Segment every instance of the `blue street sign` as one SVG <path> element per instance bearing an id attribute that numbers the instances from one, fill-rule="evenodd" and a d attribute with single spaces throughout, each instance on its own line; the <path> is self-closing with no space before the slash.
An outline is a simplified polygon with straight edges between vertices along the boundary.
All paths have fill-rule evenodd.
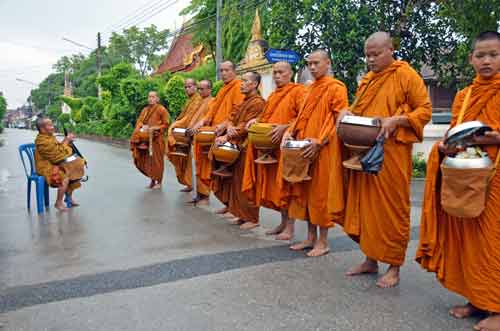
<path id="1" fill-rule="evenodd" d="M 269 49 L 265 54 L 266 59 L 271 63 L 280 62 L 282 61 L 294 64 L 299 62 L 300 58 L 299 54 L 292 50 Z"/>

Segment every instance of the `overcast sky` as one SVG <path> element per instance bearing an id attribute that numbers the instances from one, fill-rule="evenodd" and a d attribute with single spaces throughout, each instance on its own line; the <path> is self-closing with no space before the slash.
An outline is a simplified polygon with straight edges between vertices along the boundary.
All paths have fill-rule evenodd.
<path id="1" fill-rule="evenodd" d="M 62 40 L 63 37 L 73 40 L 91 47 L 96 47 L 96 35 L 98 31 L 103 33 L 112 27 L 127 23 L 127 18 L 133 20 L 145 19 L 153 13 L 173 3 L 171 6 L 140 24 L 139 28 L 153 24 L 162 29 L 167 28 L 172 30 L 182 25 L 183 18 L 178 15 L 181 9 L 189 4 L 190 0 L 33 0 L 0 0 L 0 88 L 7 100 L 9 108 L 15 108 L 25 103 L 31 89 L 36 87 L 29 83 L 17 81 L 16 78 L 39 84 L 51 71 L 51 67 L 61 56 L 74 54 L 80 52 L 88 54 L 87 50 Z M 104 33 L 104 38 L 110 36 Z"/>

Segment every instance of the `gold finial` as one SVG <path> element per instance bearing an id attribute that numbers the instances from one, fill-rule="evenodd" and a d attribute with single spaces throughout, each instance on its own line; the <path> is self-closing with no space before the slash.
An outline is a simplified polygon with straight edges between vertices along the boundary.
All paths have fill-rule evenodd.
<path id="1" fill-rule="evenodd" d="M 255 17 L 253 22 L 252 31 L 251 30 L 252 36 L 251 41 L 255 41 L 264 39 L 262 37 L 261 22 L 258 8 L 257 7 Z"/>

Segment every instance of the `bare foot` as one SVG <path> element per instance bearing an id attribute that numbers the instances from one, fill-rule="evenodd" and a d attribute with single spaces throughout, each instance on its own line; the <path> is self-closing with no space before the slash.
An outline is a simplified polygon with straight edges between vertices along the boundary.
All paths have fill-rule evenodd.
<path id="1" fill-rule="evenodd" d="M 242 219 L 235 217 L 234 218 L 228 219 L 228 223 L 232 225 L 241 225 L 245 222 Z"/>
<path id="2" fill-rule="evenodd" d="M 500 331 L 500 314 L 496 314 L 484 319 L 474 326 L 474 330 L 483 331 Z"/>
<path id="3" fill-rule="evenodd" d="M 309 257 L 317 257 L 325 255 L 329 253 L 330 251 L 328 244 L 320 241 L 321 240 L 317 240 L 312 250 L 307 253 L 306 255 Z"/>
<path id="4" fill-rule="evenodd" d="M 279 234 L 283 231 L 284 227 L 284 226 L 280 224 L 280 225 L 272 229 L 265 232 L 266 235 L 277 235 Z"/>
<path id="5" fill-rule="evenodd" d="M 259 226 L 259 223 L 249 222 L 244 222 L 244 223 L 240 225 L 240 229 L 243 230 L 250 230 Z"/>
<path id="6" fill-rule="evenodd" d="M 215 214 L 222 215 L 228 213 L 228 208 L 226 207 L 223 208 L 215 211 Z"/>
<path id="7" fill-rule="evenodd" d="M 186 187 L 180 190 L 180 192 L 182 192 L 187 193 L 192 191 L 192 188 L 190 187 Z"/>
<path id="8" fill-rule="evenodd" d="M 345 273 L 346 276 L 353 276 L 365 274 L 371 274 L 378 273 L 378 264 L 375 262 L 369 260 L 365 260 L 363 263 L 354 267 Z"/>
<path id="9" fill-rule="evenodd" d="M 55 203 L 54 207 L 58 210 L 62 212 L 66 211 L 69 209 L 62 203 Z"/>
<path id="10" fill-rule="evenodd" d="M 470 317 L 478 314 L 483 312 L 468 302 L 466 305 L 456 306 L 451 309 L 450 308 L 449 314 L 454 317 L 458 319 L 462 319 Z"/>
<path id="11" fill-rule="evenodd" d="M 379 278 L 376 284 L 379 288 L 389 288 L 398 285 L 400 279 L 399 274 L 399 267 L 395 266 L 390 266 L 387 271 L 383 276 Z"/>
<path id="12" fill-rule="evenodd" d="M 310 248 L 312 248 L 314 244 L 312 240 L 306 240 L 304 241 L 290 246 L 290 249 L 294 251 L 301 251 Z"/>
<path id="13" fill-rule="evenodd" d="M 152 188 L 153 190 L 160 189 L 161 189 L 161 184 L 155 184 Z"/>
<path id="14" fill-rule="evenodd" d="M 293 231 L 291 232 L 286 230 L 282 232 L 275 237 L 276 240 L 288 241 L 293 239 L 294 235 Z"/>

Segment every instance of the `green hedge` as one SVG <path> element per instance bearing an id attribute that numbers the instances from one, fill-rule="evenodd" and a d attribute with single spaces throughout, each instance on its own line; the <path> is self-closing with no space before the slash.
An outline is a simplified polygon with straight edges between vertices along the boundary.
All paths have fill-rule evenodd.
<path id="1" fill-rule="evenodd" d="M 60 102 L 56 105 L 50 107 L 48 113 L 50 117 L 69 128 L 74 123 L 73 129 L 79 134 L 100 135 L 118 138 L 126 138 L 130 137 L 137 118 L 142 110 L 147 104 L 148 93 L 154 90 L 158 92 L 161 103 L 165 105 L 169 111 L 171 118 L 175 118 L 182 109 L 187 99 L 184 89 L 184 82 L 186 78 L 192 78 L 198 80 L 209 79 L 213 80 L 215 76 L 215 66 L 212 62 L 190 72 L 172 75 L 168 72 L 161 75 L 145 78 L 141 78 L 136 69 L 128 64 L 122 63 L 116 65 L 98 79 L 103 89 L 100 99 L 96 97 L 75 98 L 62 96 L 60 100 L 65 102 L 71 109 L 71 114 L 61 114 L 60 107 Z M 213 95 L 215 96 L 223 85 L 222 81 L 214 82 Z"/>
<path id="2" fill-rule="evenodd" d="M 417 155 L 412 156 L 412 163 L 413 167 L 412 176 L 416 178 L 425 178 L 426 174 L 426 161 L 425 161 L 423 153 L 417 153 Z"/>
<path id="3" fill-rule="evenodd" d="M 167 104 L 168 109 L 172 119 L 176 118 L 177 114 L 179 114 L 186 102 L 187 98 L 184 89 L 184 78 L 178 75 L 174 75 L 168 82 L 165 87 L 165 100 Z"/>

